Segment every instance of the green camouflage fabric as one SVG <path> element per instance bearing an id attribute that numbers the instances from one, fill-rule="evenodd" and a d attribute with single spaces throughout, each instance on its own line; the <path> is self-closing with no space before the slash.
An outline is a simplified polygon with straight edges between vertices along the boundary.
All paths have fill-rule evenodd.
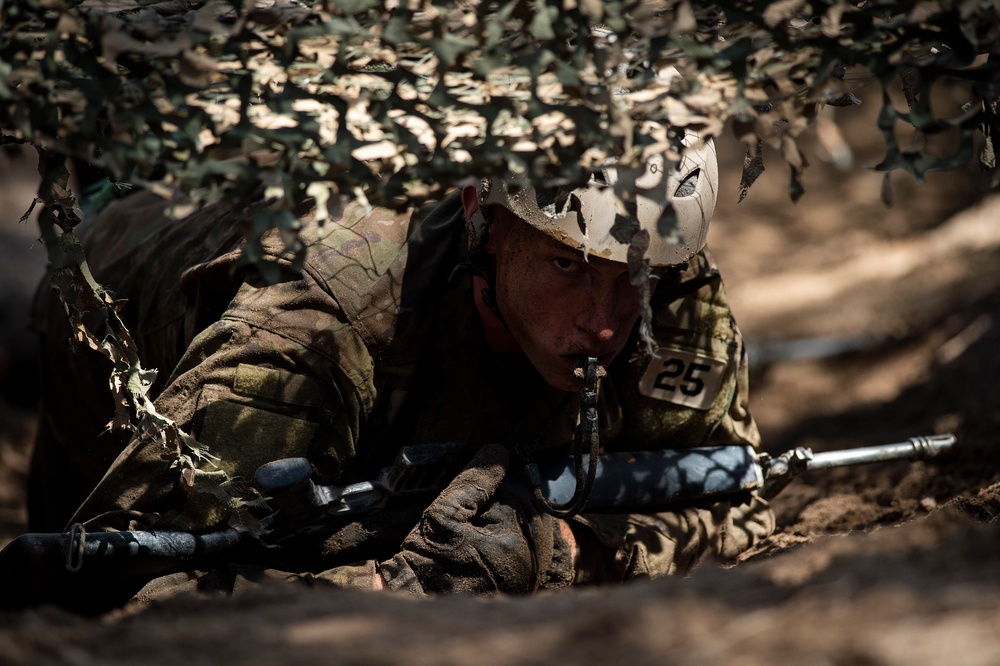
<path id="1" fill-rule="evenodd" d="M 48 354 L 44 414 L 34 463 L 30 511 L 33 529 L 62 529 L 68 522 L 83 521 L 88 529 L 210 529 L 229 524 L 253 530 L 260 512 L 247 484 L 260 464 L 285 457 L 305 456 L 311 461 L 317 482 L 343 484 L 372 478 L 406 443 L 461 442 L 469 454 L 488 442 L 513 442 L 524 449 L 569 449 L 578 417 L 578 396 L 548 387 L 523 356 L 494 353 L 487 348 L 474 307 L 471 276 L 460 268 L 469 250 L 459 196 L 453 194 L 437 205 L 405 215 L 348 204 L 336 220 L 319 224 L 312 212 L 303 213 L 301 237 L 309 249 L 301 271 L 284 259 L 284 243 L 277 235 L 265 238 L 265 249 L 284 267 L 279 280 L 268 283 L 241 262 L 240 220 L 219 207 L 176 222 L 163 214 L 164 203 L 146 193 L 113 204 L 83 232 L 94 275 L 127 302 L 123 317 L 136 336 L 144 365 L 160 368 L 156 408 L 197 439 L 208 455 L 196 461 L 141 435 L 102 432 L 112 413 L 101 394 L 101 363 L 71 350 L 51 298 L 42 289 L 38 309 Z M 742 339 L 731 315 L 720 276 L 708 252 L 696 256 L 679 284 L 656 290 L 653 298 L 655 346 L 650 346 L 636 333 L 600 384 L 601 442 L 610 451 L 759 443 L 759 434 L 747 408 L 747 365 Z M 706 555 L 732 559 L 771 532 L 774 518 L 763 500 L 749 496 L 736 503 L 726 501 L 649 516 L 580 516 L 572 528 L 585 550 L 575 581 L 585 583 L 685 572 Z M 346 551 L 377 559 L 391 556 L 419 513 L 387 535 L 384 529 L 349 527 L 327 540 L 322 550 L 332 564 Z M 378 545 L 369 553 L 362 547 L 367 538 Z"/>
<path id="2" fill-rule="evenodd" d="M 121 313 L 139 347 L 144 367 L 161 369 L 150 393 L 159 394 L 190 339 L 222 312 L 240 283 L 239 277 L 228 272 L 227 254 L 241 245 L 240 222 L 228 214 L 225 205 L 210 206 L 182 222 L 166 217 L 164 199 L 144 191 L 111 206 L 98 220 L 86 220 L 77 231 L 82 237 L 92 273 L 105 285 L 113 285 L 113 292 L 124 300 Z M 33 531 L 59 531 L 130 440 L 132 432 L 106 429 L 115 411 L 108 385 L 112 365 L 104 356 L 71 344 L 70 322 L 56 295 L 50 292 L 47 279 L 42 281 L 35 300 L 34 326 L 41 338 L 42 403 L 28 490 L 29 528 Z"/>

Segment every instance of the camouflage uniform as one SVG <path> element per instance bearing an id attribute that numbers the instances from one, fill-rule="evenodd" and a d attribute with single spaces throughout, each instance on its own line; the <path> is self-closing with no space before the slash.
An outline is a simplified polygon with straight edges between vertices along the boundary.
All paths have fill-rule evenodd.
<path id="1" fill-rule="evenodd" d="M 301 272 L 286 262 L 281 279 L 268 285 L 252 270 L 239 270 L 238 224 L 220 210 L 208 210 L 180 223 L 157 218 L 151 194 L 113 205 L 84 235 L 94 274 L 130 303 L 125 322 L 133 326 L 146 364 L 173 370 L 156 399 L 157 408 L 205 446 L 212 459 L 192 460 L 140 434 L 129 443 L 103 476 L 73 517 L 91 529 L 204 529 L 254 520 L 239 490 L 261 464 L 282 457 L 308 456 L 319 482 L 340 484 L 372 478 L 405 443 L 460 441 L 471 450 L 491 441 L 515 442 L 526 448 L 568 448 L 577 420 L 578 396 L 548 387 L 524 357 L 493 353 L 487 348 L 473 301 L 471 276 L 459 269 L 469 248 L 460 201 L 455 194 L 434 208 L 404 216 L 349 204 L 336 223 L 316 224 L 311 214 L 303 215 L 302 238 L 310 248 Z M 600 385 L 601 442 L 609 451 L 759 443 L 759 435 L 747 408 L 747 370 L 742 340 L 729 311 L 720 278 L 707 252 L 694 257 L 680 287 L 654 294 L 656 359 L 635 333 Z M 732 558 L 771 532 L 774 518 L 762 500 L 748 496 L 741 502 L 720 501 L 653 515 L 587 515 L 576 518 L 572 529 L 583 550 L 576 582 L 595 582 L 686 571 L 705 555 Z M 61 414 L 62 433 L 43 428 L 34 476 L 41 480 L 86 457 L 91 463 L 77 468 L 90 476 L 124 445 L 98 432 L 111 416 L 107 408 L 54 392 L 57 381 L 46 394 L 48 414 Z M 35 494 L 32 512 L 59 515 L 59 508 Z M 284 246 L 276 235 L 264 244 L 277 260 Z M 150 209 L 136 218 L 136 205 Z"/>

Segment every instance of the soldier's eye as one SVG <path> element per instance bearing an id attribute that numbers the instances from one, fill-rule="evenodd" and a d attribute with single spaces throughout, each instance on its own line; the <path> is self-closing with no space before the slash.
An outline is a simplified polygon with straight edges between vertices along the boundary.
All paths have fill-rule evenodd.
<path id="1" fill-rule="evenodd" d="M 565 257 L 558 257 L 552 260 L 557 269 L 563 272 L 574 272 L 579 269 L 579 262 L 570 259 Z"/>

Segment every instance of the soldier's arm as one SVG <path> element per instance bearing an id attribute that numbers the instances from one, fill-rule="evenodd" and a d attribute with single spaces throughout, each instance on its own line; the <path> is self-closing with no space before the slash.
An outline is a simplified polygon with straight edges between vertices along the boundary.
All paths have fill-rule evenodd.
<path id="1" fill-rule="evenodd" d="M 360 422 L 370 402 L 371 359 L 342 316 L 335 301 L 305 275 L 270 285 L 246 283 L 221 319 L 196 336 L 156 403 L 157 410 L 193 439 L 163 440 L 157 432 L 140 431 L 73 517 L 93 529 L 205 529 L 252 519 L 248 504 L 255 496 L 246 489 L 257 467 L 276 458 L 307 456 L 326 478 L 336 479 L 353 460 Z"/>

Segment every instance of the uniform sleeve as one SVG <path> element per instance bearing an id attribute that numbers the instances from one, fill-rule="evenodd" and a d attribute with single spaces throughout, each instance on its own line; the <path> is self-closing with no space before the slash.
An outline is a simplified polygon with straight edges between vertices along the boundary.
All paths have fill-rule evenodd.
<path id="1" fill-rule="evenodd" d="M 730 309 L 721 277 L 710 255 L 706 251 L 695 256 L 681 283 L 659 287 L 653 297 L 653 341 L 649 345 L 638 339 L 632 353 L 613 378 L 622 412 L 622 431 L 611 446 L 622 450 L 680 448 L 716 445 L 760 445 L 760 435 L 749 410 L 749 382 L 746 352 L 742 336 Z"/>
<path id="2" fill-rule="evenodd" d="M 175 423 L 184 435 L 163 434 L 147 416 L 140 425 L 139 431 L 74 517 L 91 529 L 172 529 L 197 530 L 240 523 L 252 527 L 255 496 L 247 487 L 259 465 L 285 457 L 308 456 L 321 478 L 331 483 L 342 478 L 354 460 L 360 425 L 373 402 L 373 362 L 364 344 L 347 323 L 335 301 L 305 273 L 273 285 L 245 283 L 221 319 L 196 336 L 156 402 L 158 412 Z"/>

